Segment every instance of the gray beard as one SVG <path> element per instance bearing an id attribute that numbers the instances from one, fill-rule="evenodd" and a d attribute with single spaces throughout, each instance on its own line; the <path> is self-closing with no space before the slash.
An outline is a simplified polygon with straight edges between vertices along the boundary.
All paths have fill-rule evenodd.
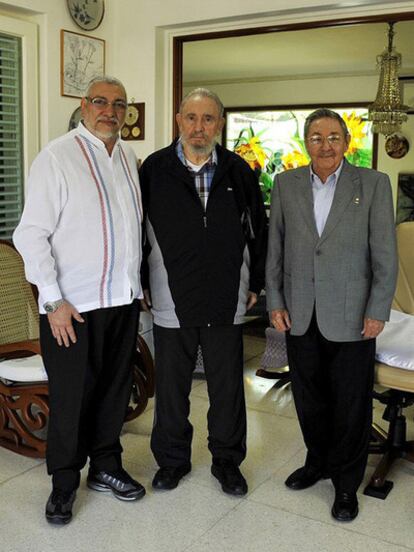
<path id="1" fill-rule="evenodd" d="M 98 138 L 102 140 L 103 141 L 110 139 L 114 139 L 114 140 L 118 137 L 119 131 L 116 132 L 116 133 L 108 131 L 109 132 L 102 132 L 95 130 L 92 133 Z"/>
<path id="2" fill-rule="evenodd" d="M 212 152 L 216 144 L 216 140 L 215 140 L 210 144 L 208 144 L 204 146 L 195 146 L 187 142 L 181 137 L 180 138 L 181 140 L 185 145 L 193 154 L 198 155 L 209 156 Z"/>
<path id="3" fill-rule="evenodd" d="M 83 120 L 82 121 L 84 125 L 92 134 L 98 138 L 103 141 L 107 140 L 111 140 L 114 139 L 115 141 L 119 134 L 119 129 L 115 132 L 109 131 L 105 132 L 99 131 L 95 129 L 90 128 L 88 124 Z"/>

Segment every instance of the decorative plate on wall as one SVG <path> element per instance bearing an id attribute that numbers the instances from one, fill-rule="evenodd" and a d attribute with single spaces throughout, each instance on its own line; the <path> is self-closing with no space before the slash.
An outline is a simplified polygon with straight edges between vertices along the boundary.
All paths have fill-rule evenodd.
<path id="1" fill-rule="evenodd" d="M 145 140 L 145 103 L 135 103 L 132 98 L 132 102 L 128 104 L 128 108 L 126 114 L 125 121 L 124 125 L 121 130 L 121 136 L 123 140 Z"/>
<path id="2" fill-rule="evenodd" d="M 399 133 L 394 133 L 386 139 L 385 146 L 386 153 L 393 159 L 399 159 L 404 157 L 408 152 L 410 148 L 409 143 L 406 137 Z"/>
<path id="3" fill-rule="evenodd" d="M 71 17 L 76 24 L 81 28 L 88 31 L 96 29 L 101 24 L 104 14 L 104 0 L 67 0 L 67 4 Z"/>

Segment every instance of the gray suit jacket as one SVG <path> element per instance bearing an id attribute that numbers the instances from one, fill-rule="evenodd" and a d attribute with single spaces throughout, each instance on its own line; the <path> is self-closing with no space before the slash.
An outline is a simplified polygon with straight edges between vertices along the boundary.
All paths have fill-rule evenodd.
<path id="1" fill-rule="evenodd" d="M 318 235 L 314 218 L 312 189 L 308 165 L 276 176 L 272 196 L 269 230 L 269 239 L 266 269 L 266 294 L 268 311 L 285 308 L 289 311 L 292 324 L 291 335 L 303 335 L 308 327 L 315 306 L 319 329 L 330 341 L 356 341 L 362 339 L 361 333 L 364 317 L 380 320 L 388 320 L 395 288 L 398 268 L 392 196 L 389 179 L 385 174 L 369 169 L 355 167 L 345 160 L 336 188 L 331 209 L 322 236 Z"/>

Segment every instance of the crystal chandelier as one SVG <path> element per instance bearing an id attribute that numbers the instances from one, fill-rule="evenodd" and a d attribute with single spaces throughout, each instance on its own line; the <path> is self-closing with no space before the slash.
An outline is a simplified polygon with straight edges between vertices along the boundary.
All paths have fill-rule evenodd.
<path id="1" fill-rule="evenodd" d="M 373 122 L 373 132 L 383 134 L 387 136 L 392 134 L 398 131 L 402 123 L 408 120 L 407 112 L 409 107 L 402 104 L 400 88 L 398 78 L 398 69 L 401 64 L 401 55 L 394 50 L 393 43 L 394 32 L 393 29 L 394 23 L 389 23 L 388 36 L 388 48 L 381 54 L 377 58 L 377 65 L 380 70 L 380 75 L 377 94 L 375 101 L 368 106 L 368 119 Z"/>

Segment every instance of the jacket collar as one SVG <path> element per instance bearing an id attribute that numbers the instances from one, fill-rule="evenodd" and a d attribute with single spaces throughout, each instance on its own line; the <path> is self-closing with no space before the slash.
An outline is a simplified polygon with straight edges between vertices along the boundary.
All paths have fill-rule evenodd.
<path id="1" fill-rule="evenodd" d="M 166 149 L 167 153 L 165 165 L 165 170 L 180 179 L 184 181 L 186 185 L 195 190 L 193 179 L 186 166 L 181 161 L 177 155 L 176 150 L 178 139 L 175 139 Z M 229 151 L 218 144 L 216 144 L 217 164 L 211 186 L 211 191 L 217 186 L 231 165 L 232 161 L 232 156 Z"/>
<path id="2" fill-rule="evenodd" d="M 360 178 L 357 168 L 344 159 L 343 167 L 338 179 L 332 204 L 325 226 L 320 239 L 322 243 L 334 229 L 348 206 L 353 199 L 357 195 L 360 188 Z"/>
<path id="3" fill-rule="evenodd" d="M 298 206 L 301 210 L 305 221 L 316 240 L 320 243 L 326 239 L 336 226 L 345 210 L 355 195 L 359 188 L 360 180 L 358 170 L 345 159 L 338 179 L 332 204 L 322 235 L 319 237 L 316 226 L 314 215 L 313 196 L 311 183 L 309 166 L 305 166 L 300 168 L 295 171 L 295 175 L 299 189 L 297 196 L 298 200 Z"/>

